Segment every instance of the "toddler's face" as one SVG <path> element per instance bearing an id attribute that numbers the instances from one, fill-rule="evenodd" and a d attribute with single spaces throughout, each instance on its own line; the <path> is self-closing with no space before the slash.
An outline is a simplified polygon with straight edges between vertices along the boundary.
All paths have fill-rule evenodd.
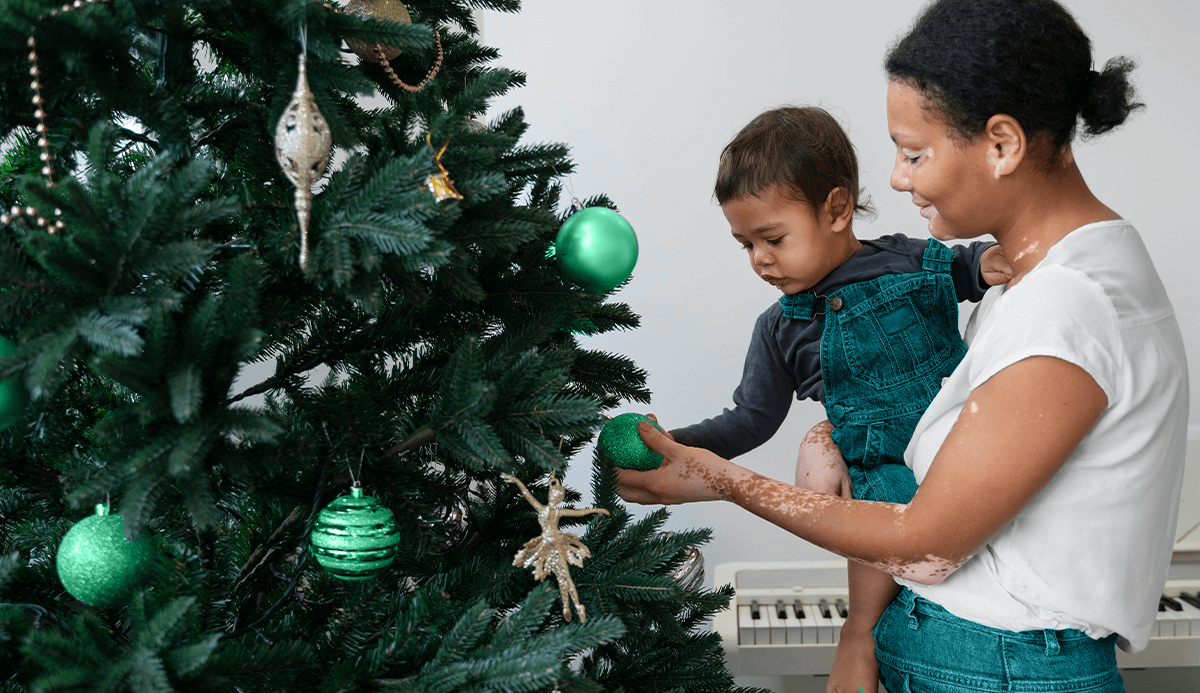
<path id="1" fill-rule="evenodd" d="M 722 207 L 733 236 L 745 249 L 753 269 L 758 276 L 785 294 L 794 294 L 811 288 L 844 260 L 844 239 L 834 232 L 827 209 L 818 214 L 807 204 L 780 194 L 777 186 L 769 186 L 754 196 L 747 196 L 729 201 Z"/>

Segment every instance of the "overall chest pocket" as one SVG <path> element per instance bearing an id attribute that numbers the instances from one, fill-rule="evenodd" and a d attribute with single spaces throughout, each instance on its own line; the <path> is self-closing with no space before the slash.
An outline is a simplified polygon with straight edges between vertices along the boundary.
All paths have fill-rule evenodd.
<path id="1" fill-rule="evenodd" d="M 921 274 L 893 283 L 874 294 L 854 300 L 836 315 L 846 367 L 852 380 L 873 388 L 889 388 L 921 378 L 941 369 L 955 356 L 961 342 L 957 324 L 957 305 L 950 281 L 941 281 L 933 274 Z"/>

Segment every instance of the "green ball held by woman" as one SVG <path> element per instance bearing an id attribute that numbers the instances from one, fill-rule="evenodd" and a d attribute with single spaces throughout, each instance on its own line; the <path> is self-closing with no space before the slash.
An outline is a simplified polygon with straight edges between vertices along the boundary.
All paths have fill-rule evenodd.
<path id="1" fill-rule="evenodd" d="M 648 421 L 661 431 L 661 427 L 650 418 L 636 413 L 625 413 L 612 418 L 602 429 L 596 445 L 609 456 L 617 467 L 641 471 L 645 471 L 658 468 L 663 461 L 663 457 L 646 446 L 637 431 L 638 422 Z"/>

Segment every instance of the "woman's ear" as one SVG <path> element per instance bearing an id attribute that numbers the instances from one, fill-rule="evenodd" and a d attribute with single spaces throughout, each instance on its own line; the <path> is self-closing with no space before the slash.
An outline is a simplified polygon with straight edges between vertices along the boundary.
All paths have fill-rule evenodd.
<path id="1" fill-rule="evenodd" d="M 844 188 L 836 187 L 830 191 L 822 207 L 822 215 L 828 219 L 832 230 L 839 233 L 849 227 L 854 214 L 855 208 L 853 200 Z"/>
<path id="2" fill-rule="evenodd" d="M 992 115 L 985 125 L 982 135 L 987 145 L 987 159 L 997 180 L 1014 172 L 1028 153 L 1029 144 L 1023 129 L 1014 117 L 1003 114 Z"/>

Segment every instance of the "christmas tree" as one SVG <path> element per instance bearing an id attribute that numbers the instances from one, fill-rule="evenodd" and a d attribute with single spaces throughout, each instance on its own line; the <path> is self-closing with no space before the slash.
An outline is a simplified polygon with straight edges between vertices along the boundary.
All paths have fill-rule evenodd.
<path id="1" fill-rule="evenodd" d="M 579 337 L 638 326 L 632 309 L 611 299 L 612 278 L 588 282 L 587 262 L 548 253 L 572 209 L 560 204 L 561 182 L 573 170 L 566 146 L 524 144 L 520 109 L 485 120 L 489 99 L 524 84 L 524 75 L 493 66 L 499 52 L 480 43 L 472 8 L 516 12 L 518 0 L 357 0 L 344 5 L 305 0 L 4 0 L 0 7 L 0 681 L 0 691 L 724 691 L 732 688 L 716 636 L 701 626 L 730 600 L 729 589 L 705 590 L 687 577 L 708 530 L 664 534 L 661 510 L 635 522 L 615 496 L 613 466 L 603 453 L 594 460 L 593 509 L 556 481 L 621 403 L 649 401 L 644 375 L 628 357 L 583 348 Z M 601 195 L 581 207 L 616 207 Z"/>

